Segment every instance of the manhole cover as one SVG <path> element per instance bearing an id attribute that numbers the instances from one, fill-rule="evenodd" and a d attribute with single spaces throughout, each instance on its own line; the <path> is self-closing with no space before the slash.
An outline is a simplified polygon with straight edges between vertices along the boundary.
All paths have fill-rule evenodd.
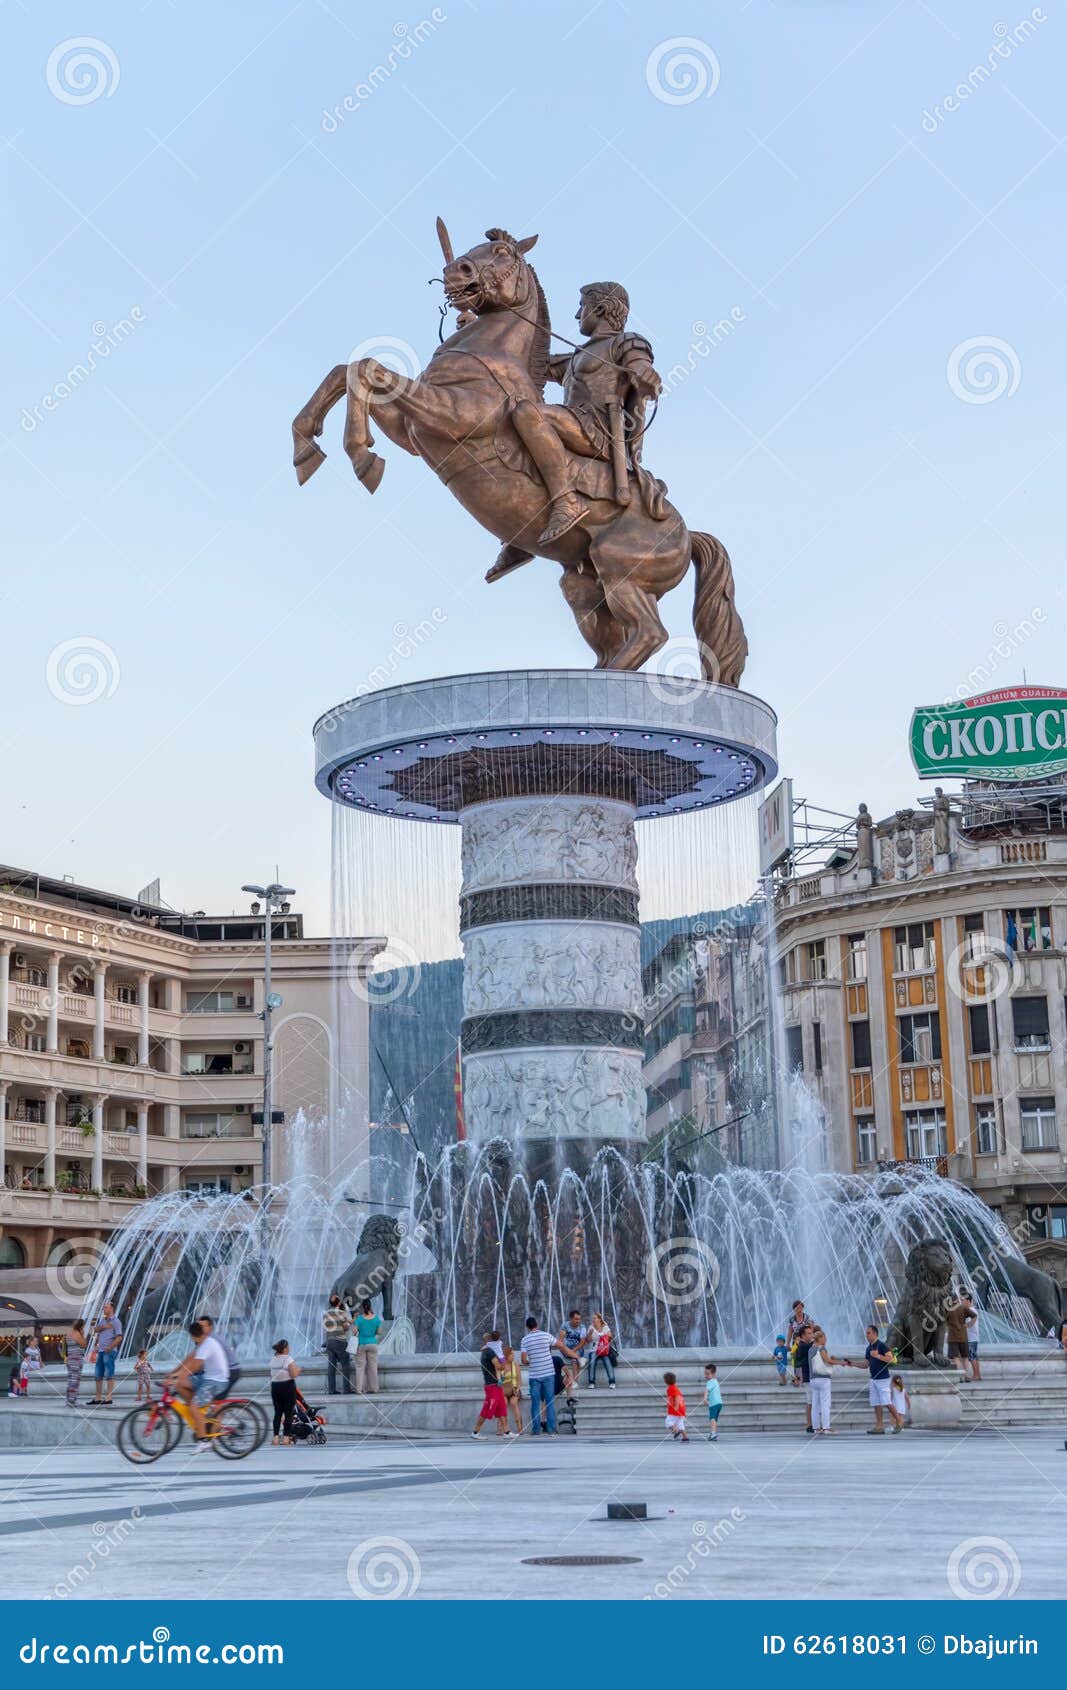
<path id="1" fill-rule="evenodd" d="M 641 1563 L 642 1557 L 618 1555 L 574 1555 L 548 1556 L 525 1558 L 521 1564 L 537 1566 L 574 1567 L 609 1566 Z"/>

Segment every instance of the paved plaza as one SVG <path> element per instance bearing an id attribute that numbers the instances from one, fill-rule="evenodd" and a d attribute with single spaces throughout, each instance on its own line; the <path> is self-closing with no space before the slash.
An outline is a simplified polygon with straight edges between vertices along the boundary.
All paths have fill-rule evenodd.
<path id="1" fill-rule="evenodd" d="M 346 1442 L 320 1448 L 264 1449 L 238 1464 L 192 1453 L 188 1443 L 150 1468 L 135 1468 L 109 1449 L 71 1448 L 8 1450 L 0 1454 L 0 1523 L 7 1597 L 101 1600 L 152 1597 L 353 1599 L 353 1592 L 401 1590 L 420 1599 L 625 1597 L 631 1599 L 951 1597 L 956 1583 L 991 1576 L 1007 1595 L 1049 1599 L 1062 1596 L 1062 1527 L 1067 1457 L 1059 1430 L 907 1434 L 878 1440 L 847 1432 L 826 1440 L 776 1433 L 688 1445 L 561 1437 L 534 1441 Z M 528 1556 L 633 1556 L 620 1566 L 526 1566 Z M 646 1502 L 647 1523 L 609 1523 L 603 1518 L 610 1500 Z"/>

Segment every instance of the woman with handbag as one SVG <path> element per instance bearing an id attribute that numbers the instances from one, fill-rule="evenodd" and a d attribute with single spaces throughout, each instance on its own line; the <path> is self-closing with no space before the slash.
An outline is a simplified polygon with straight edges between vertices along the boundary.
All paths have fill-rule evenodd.
<path id="1" fill-rule="evenodd" d="M 609 1389 L 615 1390 L 615 1362 L 618 1356 L 611 1329 L 607 1324 L 602 1313 L 593 1314 L 589 1337 L 594 1347 L 589 1364 L 589 1388 L 594 1390 L 598 1368 L 603 1365 L 607 1376 Z"/>
<path id="2" fill-rule="evenodd" d="M 849 1366 L 848 1360 L 830 1355 L 827 1350 L 825 1332 L 821 1329 L 816 1329 L 809 1357 L 812 1399 L 812 1425 L 816 1434 L 827 1435 L 831 1434 L 831 1379 L 833 1366 Z"/>

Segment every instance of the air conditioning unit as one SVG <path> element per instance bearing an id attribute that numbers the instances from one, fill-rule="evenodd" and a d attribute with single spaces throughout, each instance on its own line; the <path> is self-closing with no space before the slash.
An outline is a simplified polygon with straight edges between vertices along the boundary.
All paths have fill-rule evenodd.
<path id="1" fill-rule="evenodd" d="M 235 1054 L 244 1054 L 248 1052 L 249 1048 L 247 1041 L 236 1041 L 233 1046 L 233 1050 Z"/>
<path id="2" fill-rule="evenodd" d="M 13 965 L 18 968 L 25 968 L 27 965 L 27 957 L 25 953 L 16 950 L 12 956 Z"/>
<path id="3" fill-rule="evenodd" d="M 245 994 L 237 994 L 235 1000 L 237 1009 L 247 1009 L 252 1007 L 252 998 Z"/>
<path id="4" fill-rule="evenodd" d="M 233 1107 L 236 1114 L 243 1114 L 247 1112 L 249 1106 L 245 1103 L 236 1103 Z"/>
<path id="5" fill-rule="evenodd" d="M 244 1175 L 247 1170 L 244 1165 L 235 1165 L 234 1170 L 235 1175 Z"/>

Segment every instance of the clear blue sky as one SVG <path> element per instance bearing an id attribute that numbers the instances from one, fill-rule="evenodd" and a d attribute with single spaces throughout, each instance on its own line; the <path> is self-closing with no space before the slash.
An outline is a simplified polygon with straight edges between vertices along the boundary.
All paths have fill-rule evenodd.
<path id="1" fill-rule="evenodd" d="M 713 529 L 730 546 L 753 653 L 744 681 L 780 711 L 782 764 L 809 798 L 850 812 L 861 798 L 882 814 L 917 796 L 905 746 L 910 707 L 965 689 L 968 675 L 1065 682 L 1063 565 L 1064 9 L 942 0 L 748 0 L 748 4 L 507 6 L 476 0 L 430 5 L 98 3 L 5 9 L 4 489 L 2 858 L 131 892 L 158 873 L 172 904 L 231 908 L 242 880 L 282 868 L 317 927 L 327 914 L 329 816 L 311 781 L 311 722 L 389 658 L 395 630 L 440 612 L 438 632 L 397 669 L 397 680 L 487 667 L 587 663 L 547 562 L 489 589 L 480 580 L 496 549 L 420 463 L 386 444 L 387 476 L 372 500 L 355 481 L 340 448 L 340 416 L 327 427 L 328 465 L 301 491 L 289 467 L 291 418 L 329 367 L 366 340 L 398 339 L 428 358 L 436 339 L 434 215 L 445 215 L 459 250 L 491 224 L 541 236 L 535 259 L 558 327 L 569 333 L 579 284 L 622 279 L 663 370 L 688 359 L 700 325 L 735 315 L 732 329 L 664 399 L 644 453 L 693 527 Z M 668 102 L 649 56 L 687 36 L 712 96 Z M 95 703 L 65 703 L 65 644 L 101 645 Z M 108 356 L 63 398 L 66 372 L 87 359 L 95 330 L 123 323 Z M 391 71 L 342 121 L 326 120 L 379 64 Z M 688 582 L 664 606 L 672 634 L 688 635 Z M 86 83 L 61 44 L 93 36 Z M 994 341 L 993 362 L 966 373 L 966 343 Z M 389 64 L 401 18 L 422 42 Z M 1032 628 L 1005 657 L 989 655 L 1027 618 Z"/>

